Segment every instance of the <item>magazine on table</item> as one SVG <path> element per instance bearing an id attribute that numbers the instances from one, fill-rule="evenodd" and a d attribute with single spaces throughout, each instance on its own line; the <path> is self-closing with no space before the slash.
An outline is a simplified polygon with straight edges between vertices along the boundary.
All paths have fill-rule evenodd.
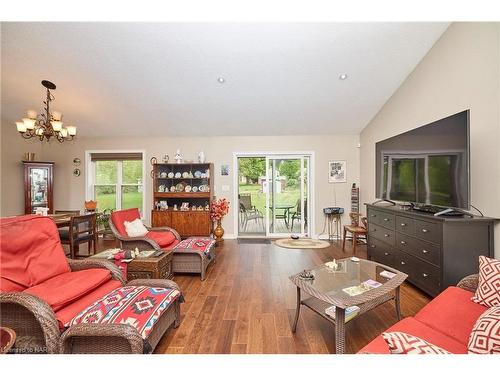
<path id="1" fill-rule="evenodd" d="M 346 323 L 355 317 L 358 313 L 360 309 L 358 306 L 350 306 L 345 309 L 345 316 L 344 320 Z M 331 318 L 335 319 L 335 315 L 336 307 L 332 305 L 332 306 L 329 307 L 325 309 L 325 314 L 331 317 Z"/>
<path id="2" fill-rule="evenodd" d="M 369 279 L 356 286 L 353 286 L 342 289 L 345 293 L 351 296 L 354 296 L 359 295 L 368 291 L 372 289 L 380 287 L 383 284 L 381 283 L 371 279 Z"/>

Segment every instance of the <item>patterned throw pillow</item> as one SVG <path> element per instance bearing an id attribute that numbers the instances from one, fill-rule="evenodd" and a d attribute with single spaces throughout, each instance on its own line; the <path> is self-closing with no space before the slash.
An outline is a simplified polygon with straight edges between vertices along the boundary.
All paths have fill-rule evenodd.
<path id="1" fill-rule="evenodd" d="M 451 353 L 418 337 L 402 332 L 386 332 L 381 334 L 388 345 L 391 354 L 451 354 Z"/>
<path id="2" fill-rule="evenodd" d="M 478 287 L 472 299 L 472 301 L 488 307 L 500 305 L 500 260 L 493 259 L 483 256 L 479 256 L 479 280 Z"/>
<path id="3" fill-rule="evenodd" d="M 479 317 L 474 326 L 470 335 L 468 345 L 468 352 L 475 354 L 496 354 L 500 353 L 500 306 L 490 308 Z"/>

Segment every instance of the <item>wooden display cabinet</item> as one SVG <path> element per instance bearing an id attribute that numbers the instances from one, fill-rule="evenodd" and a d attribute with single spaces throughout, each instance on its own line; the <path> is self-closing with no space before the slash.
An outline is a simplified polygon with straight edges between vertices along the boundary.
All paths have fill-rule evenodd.
<path id="1" fill-rule="evenodd" d="M 209 209 L 213 199 L 213 177 L 214 169 L 212 163 L 158 163 L 153 165 L 152 175 L 153 179 L 153 205 L 151 222 L 153 227 L 168 226 L 174 228 L 183 238 L 191 236 L 209 236 L 212 232 L 212 226 Z M 188 210 L 180 209 L 184 204 L 188 204 Z"/>
<path id="2" fill-rule="evenodd" d="M 23 162 L 24 172 L 25 208 L 25 214 L 33 214 L 39 206 L 49 209 L 48 213 L 53 214 L 53 186 L 54 174 L 53 172 L 54 162 L 44 162 L 26 161 Z"/>

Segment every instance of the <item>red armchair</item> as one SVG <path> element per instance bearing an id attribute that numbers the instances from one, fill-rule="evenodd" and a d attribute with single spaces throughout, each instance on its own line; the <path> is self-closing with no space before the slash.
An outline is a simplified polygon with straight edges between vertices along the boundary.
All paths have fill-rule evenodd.
<path id="1" fill-rule="evenodd" d="M 140 250 L 152 249 L 161 250 L 167 250 L 172 249 L 179 243 L 181 239 L 177 231 L 169 227 L 162 227 L 148 228 L 149 232 L 144 237 L 128 237 L 124 224 L 126 220 L 130 222 L 136 219 L 140 219 L 140 214 L 137 208 L 128 209 L 112 212 L 109 222 L 110 228 L 115 236 L 120 242 L 120 247 L 123 249 L 128 249 L 133 250 L 137 248 Z"/>
<path id="2" fill-rule="evenodd" d="M 0 219 L 0 325 L 12 328 L 17 336 L 15 347 L 16 352 L 27 353 L 59 353 L 61 349 L 61 334 L 65 331 L 78 331 L 81 337 L 86 336 L 87 340 L 73 341 L 71 351 L 66 346 L 66 352 L 75 352 L 78 347 L 83 352 L 143 352 L 143 342 L 138 332 L 132 327 L 125 324 L 114 324 L 102 325 L 94 324 L 74 325 L 68 329 L 70 321 L 82 310 L 110 292 L 126 284 L 121 272 L 112 262 L 104 260 L 68 260 L 62 247 L 56 225 L 51 218 L 32 215 Z M 179 300 L 161 317 L 158 330 L 148 344 L 154 348 L 165 331 L 172 325 L 177 326 L 179 322 Z M 147 285 L 179 289 L 175 283 L 169 280 L 135 280 L 127 285 Z M 110 328 L 113 333 L 111 338 L 116 346 L 101 346 L 102 338 Z"/>

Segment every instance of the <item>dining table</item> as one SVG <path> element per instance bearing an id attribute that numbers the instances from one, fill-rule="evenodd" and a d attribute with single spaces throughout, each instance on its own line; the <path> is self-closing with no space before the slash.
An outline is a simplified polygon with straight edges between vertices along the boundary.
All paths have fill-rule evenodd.
<path id="1" fill-rule="evenodd" d="M 68 213 L 63 213 L 65 214 L 49 214 L 48 217 L 50 217 L 55 223 L 58 228 L 69 227 L 71 222 L 71 219 L 73 215 Z"/>

